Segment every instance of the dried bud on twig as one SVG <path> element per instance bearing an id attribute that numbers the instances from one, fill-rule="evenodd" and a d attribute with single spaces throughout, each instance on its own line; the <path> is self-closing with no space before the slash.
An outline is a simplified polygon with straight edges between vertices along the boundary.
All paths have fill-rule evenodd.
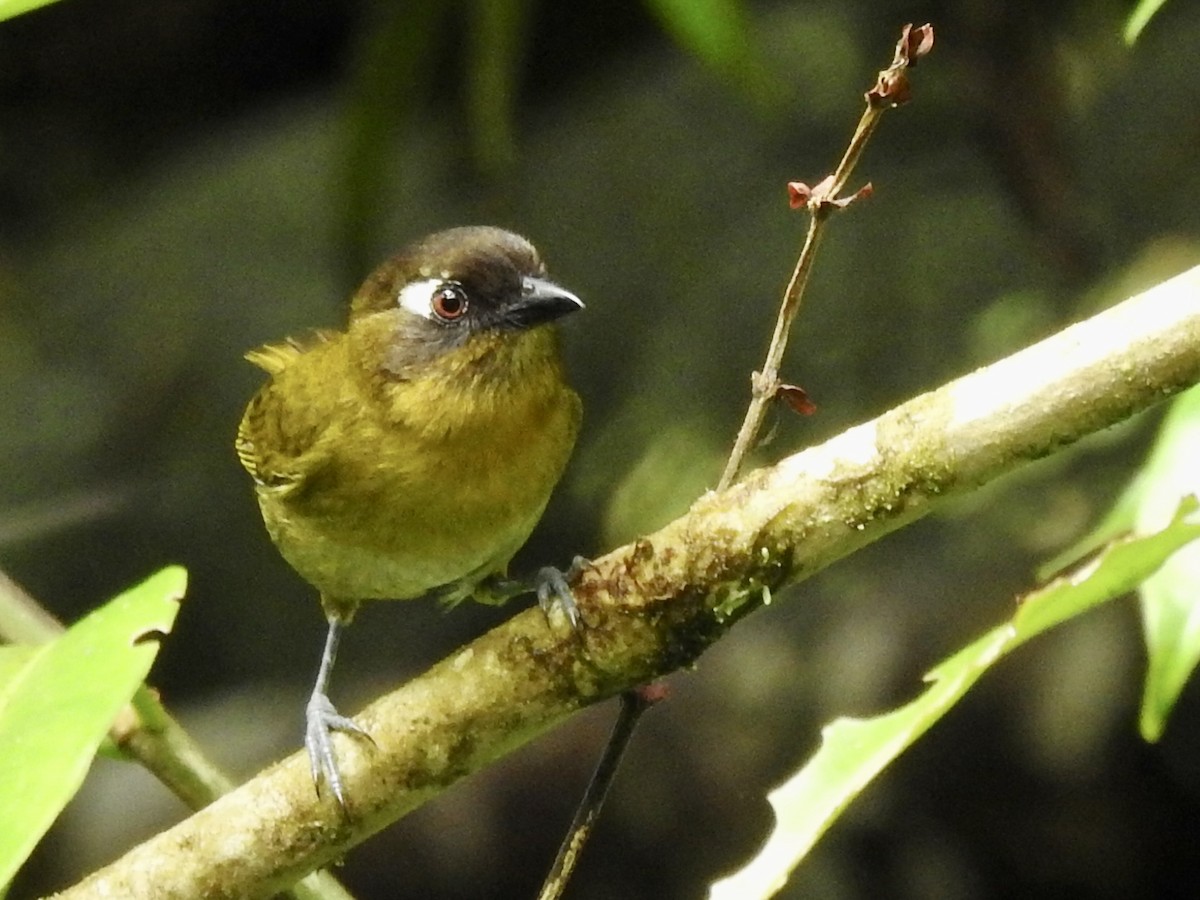
<path id="1" fill-rule="evenodd" d="M 872 107 L 885 106 L 898 106 L 908 102 L 911 97 L 911 89 L 905 69 L 916 65 L 919 59 L 931 51 L 934 41 L 934 33 L 931 25 L 927 24 L 915 28 L 910 24 L 905 26 L 896 47 L 893 62 L 888 68 L 880 72 L 876 84 L 866 95 L 867 101 Z"/>
<path id="2" fill-rule="evenodd" d="M 920 59 L 928 54 L 932 49 L 934 42 L 934 32 L 931 24 L 927 23 L 915 28 L 910 24 L 905 26 L 897 46 L 893 64 L 894 67 L 909 66 L 915 67 Z"/>
<path id="3" fill-rule="evenodd" d="M 815 408 L 801 389 L 779 382 L 778 374 L 791 326 L 796 316 L 812 267 L 821 231 L 833 212 L 872 194 L 870 182 L 849 196 L 839 197 L 885 111 L 906 101 L 912 95 L 905 71 L 932 50 L 934 39 L 933 27 L 928 24 L 914 28 L 911 23 L 904 26 L 890 66 L 879 73 L 874 87 L 865 94 L 866 106 L 842 158 L 833 174 L 812 185 L 798 181 L 787 184 L 790 207 L 808 209 L 810 216 L 807 235 L 785 292 L 762 373 L 752 375 L 752 398 L 719 484 L 722 489 L 732 484 L 746 456 L 755 444 L 770 404 L 780 398 L 799 414 L 810 414 Z"/>
<path id="4" fill-rule="evenodd" d="M 857 200 L 869 197 L 873 192 L 873 185 L 869 182 L 853 194 L 835 199 L 829 195 L 833 186 L 833 176 L 828 176 L 812 188 L 804 182 L 789 182 L 787 186 L 789 198 L 789 204 L 793 209 L 806 208 L 814 212 L 821 207 L 830 206 L 841 209 L 846 207 Z"/>

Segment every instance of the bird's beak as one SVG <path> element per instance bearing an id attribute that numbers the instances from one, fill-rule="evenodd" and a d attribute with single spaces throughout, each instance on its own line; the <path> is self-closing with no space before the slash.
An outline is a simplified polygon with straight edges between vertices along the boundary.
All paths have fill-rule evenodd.
<path id="1" fill-rule="evenodd" d="M 527 276 L 523 281 L 521 297 L 514 302 L 507 312 L 506 318 L 519 326 L 528 327 L 549 322 L 570 313 L 584 308 L 583 302 L 574 294 L 545 279 Z"/>

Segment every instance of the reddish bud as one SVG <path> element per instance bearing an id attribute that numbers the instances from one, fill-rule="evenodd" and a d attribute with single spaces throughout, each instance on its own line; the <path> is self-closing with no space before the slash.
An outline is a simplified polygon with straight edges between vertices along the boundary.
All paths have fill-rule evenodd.
<path id="1" fill-rule="evenodd" d="M 805 182 L 788 182 L 787 187 L 789 202 L 789 206 L 793 209 L 798 209 L 806 206 L 812 194 L 812 189 Z"/>
<path id="2" fill-rule="evenodd" d="M 646 706 L 653 705 L 668 698 L 670 694 L 670 689 L 665 681 L 657 681 L 634 688 L 633 691 Z"/>
<path id="3" fill-rule="evenodd" d="M 806 416 L 814 414 L 818 408 L 804 389 L 798 386 L 789 384 L 780 384 L 775 395 L 780 399 L 795 413 Z"/>

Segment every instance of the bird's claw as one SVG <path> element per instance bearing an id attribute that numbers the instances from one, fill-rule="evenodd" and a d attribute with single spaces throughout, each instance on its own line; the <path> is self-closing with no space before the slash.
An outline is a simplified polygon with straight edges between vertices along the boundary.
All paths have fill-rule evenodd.
<path id="1" fill-rule="evenodd" d="M 559 607 L 566 616 L 573 629 L 579 629 L 582 620 L 570 584 L 584 571 L 593 565 L 586 558 L 576 555 L 565 573 L 554 566 L 542 567 L 534 578 L 534 588 L 538 603 L 543 612 L 548 616 L 554 607 Z"/>
<path id="2" fill-rule="evenodd" d="M 349 718 L 339 714 L 327 696 L 315 691 L 306 705 L 306 721 L 305 744 L 309 757 L 313 781 L 319 794 L 322 780 L 326 783 L 342 811 L 347 809 L 341 776 L 338 767 L 332 739 L 332 731 L 339 731 L 374 742 L 369 733 Z"/>

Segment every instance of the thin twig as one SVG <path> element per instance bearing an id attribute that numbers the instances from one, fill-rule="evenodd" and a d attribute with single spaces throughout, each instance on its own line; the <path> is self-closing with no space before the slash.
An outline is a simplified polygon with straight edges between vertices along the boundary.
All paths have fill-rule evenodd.
<path id="1" fill-rule="evenodd" d="M 607 742 L 604 753 L 599 761 L 556 858 L 538 896 L 538 900 L 559 900 L 563 894 L 617 772 L 621 760 L 642 714 L 663 696 L 662 682 L 621 693 L 620 713 Z"/>
<path id="2" fill-rule="evenodd" d="M 789 330 L 797 314 L 826 221 L 832 212 L 870 194 L 869 184 L 847 198 L 838 197 L 886 109 L 908 101 L 910 88 L 904 71 L 932 49 L 933 31 L 929 24 L 914 29 L 911 24 L 904 27 L 891 66 L 879 73 L 875 86 L 865 94 L 866 108 L 835 172 L 812 189 L 798 182 L 789 185 L 793 206 L 806 205 L 811 215 L 805 241 L 785 293 L 763 370 L 752 377 L 753 398 L 717 490 L 723 490 L 731 485 L 760 431 L 768 404 L 786 388 L 777 377 L 787 343 Z M 596 770 L 537 900 L 559 900 L 602 806 L 621 759 L 648 702 L 642 696 L 661 697 L 664 685 L 659 682 L 622 694 L 621 711 Z M 798 397 L 796 408 L 803 410 L 808 403 L 802 391 L 792 389 Z"/>
<path id="3" fill-rule="evenodd" d="M 880 72 L 874 87 L 865 94 L 866 106 L 848 146 L 834 173 L 811 188 L 802 183 L 791 183 L 789 189 L 793 207 L 805 206 L 810 214 L 810 222 L 799 257 L 786 289 L 762 370 L 752 376 L 752 398 L 717 490 L 723 490 L 731 485 L 756 442 L 769 406 L 781 389 L 779 373 L 791 326 L 799 310 L 825 224 L 833 212 L 870 193 L 870 184 L 844 199 L 839 197 L 885 111 L 908 101 L 911 94 L 905 71 L 933 48 L 933 28 L 927 24 L 915 29 L 911 24 L 904 27 L 891 66 Z"/>

